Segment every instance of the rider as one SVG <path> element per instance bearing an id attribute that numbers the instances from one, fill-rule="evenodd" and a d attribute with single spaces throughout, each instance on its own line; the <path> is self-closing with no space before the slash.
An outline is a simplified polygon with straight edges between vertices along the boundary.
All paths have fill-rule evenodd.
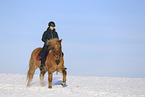
<path id="1" fill-rule="evenodd" d="M 45 62 L 47 54 L 49 53 L 48 48 L 48 46 L 46 44 L 47 40 L 49 40 L 53 38 L 59 38 L 57 33 L 54 27 L 55 27 L 55 23 L 52 21 L 51 20 L 48 24 L 49 28 L 48 26 L 47 30 L 43 33 L 42 40 L 44 43 L 44 45 L 40 53 L 39 54 L 41 57 L 41 63 L 40 70 L 42 71 L 43 70 L 43 66 L 45 66 Z"/>

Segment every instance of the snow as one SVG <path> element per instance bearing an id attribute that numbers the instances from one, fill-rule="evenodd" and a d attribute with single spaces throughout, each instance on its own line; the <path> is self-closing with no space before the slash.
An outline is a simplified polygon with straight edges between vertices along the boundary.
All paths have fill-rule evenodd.
<path id="1" fill-rule="evenodd" d="M 63 87 L 60 85 L 62 80 L 62 76 L 60 75 L 53 75 L 52 89 L 49 89 L 48 86 L 47 76 L 46 74 L 44 79 L 45 83 L 45 87 L 41 87 L 39 77 L 39 75 L 34 75 L 32 82 L 30 87 L 26 87 L 27 83 L 27 75 L 25 74 L 6 74 L 0 73 L 0 97 L 145 97 L 145 78 L 119 78 L 113 77 L 115 78 L 109 77 L 101 77 L 81 76 L 67 76 L 67 86 L 65 87 Z"/>

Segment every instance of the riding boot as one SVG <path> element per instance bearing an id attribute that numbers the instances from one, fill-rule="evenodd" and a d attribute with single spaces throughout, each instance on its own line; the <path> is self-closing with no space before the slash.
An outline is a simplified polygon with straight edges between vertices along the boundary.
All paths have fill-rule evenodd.
<path id="1" fill-rule="evenodd" d="M 40 70 L 43 71 L 45 65 L 46 57 L 47 56 L 42 56 L 41 61 L 41 63 Z"/>
<path id="2" fill-rule="evenodd" d="M 43 47 L 43 52 L 41 54 L 41 63 L 40 70 L 42 71 L 44 68 L 46 59 L 47 53 L 47 46 L 45 44 Z"/>
<path id="3" fill-rule="evenodd" d="M 41 64 L 40 69 L 40 71 L 42 71 L 44 67 L 44 64 Z"/>
<path id="4" fill-rule="evenodd" d="M 66 70 L 67 69 L 64 65 L 64 69 Z"/>

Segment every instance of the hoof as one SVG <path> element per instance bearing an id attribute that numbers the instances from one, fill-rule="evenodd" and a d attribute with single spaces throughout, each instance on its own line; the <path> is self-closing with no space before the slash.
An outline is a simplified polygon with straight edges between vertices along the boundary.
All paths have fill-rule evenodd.
<path id="1" fill-rule="evenodd" d="M 66 85 L 62 83 L 61 83 L 62 86 Z"/>
<path id="2" fill-rule="evenodd" d="M 52 89 L 52 86 L 47 87 L 50 89 Z"/>
<path id="3" fill-rule="evenodd" d="M 30 84 L 27 84 L 27 87 L 30 87 Z"/>
<path id="4" fill-rule="evenodd" d="M 66 84 L 62 84 L 61 82 L 62 87 L 67 87 L 67 85 Z"/>
<path id="5" fill-rule="evenodd" d="M 62 87 L 63 86 L 67 85 L 65 83 L 61 83 Z"/>
<path id="6" fill-rule="evenodd" d="M 61 85 L 64 86 L 65 86 L 65 83 L 67 82 L 63 81 L 62 81 Z"/>
<path id="7" fill-rule="evenodd" d="M 46 85 L 43 83 L 41 83 L 41 86 L 44 87 Z"/>

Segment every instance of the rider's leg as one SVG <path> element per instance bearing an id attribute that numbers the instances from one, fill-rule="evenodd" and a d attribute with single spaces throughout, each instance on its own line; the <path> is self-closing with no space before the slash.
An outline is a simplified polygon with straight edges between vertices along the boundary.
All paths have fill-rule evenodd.
<path id="1" fill-rule="evenodd" d="M 41 63 L 40 70 L 42 71 L 43 70 L 43 66 L 45 66 L 45 62 L 47 54 L 47 47 L 48 46 L 44 45 L 43 50 L 41 57 Z"/>

